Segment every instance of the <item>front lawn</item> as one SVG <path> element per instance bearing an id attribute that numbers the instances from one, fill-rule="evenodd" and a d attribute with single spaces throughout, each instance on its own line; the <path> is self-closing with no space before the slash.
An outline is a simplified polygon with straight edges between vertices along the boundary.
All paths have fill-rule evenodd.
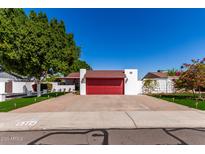
<path id="1" fill-rule="evenodd" d="M 0 112 L 6 112 L 19 108 L 30 105 L 35 103 L 40 102 L 47 99 L 63 95 L 64 94 L 66 93 L 63 92 L 57 92 L 53 93 L 45 94 L 40 97 L 33 96 L 22 98 L 18 98 L 9 100 L 2 102 L 0 102 Z"/>
<path id="2" fill-rule="evenodd" d="M 205 110 L 205 101 L 199 100 L 191 94 L 152 94 L 151 96 L 162 99 L 167 101 L 172 102 L 183 105 L 193 108 L 201 110 Z"/>

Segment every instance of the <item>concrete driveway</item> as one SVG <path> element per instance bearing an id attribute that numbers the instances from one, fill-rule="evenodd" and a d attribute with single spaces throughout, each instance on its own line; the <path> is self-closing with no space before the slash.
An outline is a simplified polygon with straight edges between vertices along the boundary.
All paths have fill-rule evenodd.
<path id="1" fill-rule="evenodd" d="M 94 95 L 84 96 L 69 94 L 67 94 L 62 96 L 43 101 L 42 102 L 31 105 L 16 110 L 10 111 L 13 112 L 17 112 L 21 113 L 26 112 L 77 112 L 88 112 L 109 111 L 174 111 L 193 110 L 193 109 L 180 105 L 162 100 L 148 96 L 142 95 L 135 96 L 113 95 Z"/>

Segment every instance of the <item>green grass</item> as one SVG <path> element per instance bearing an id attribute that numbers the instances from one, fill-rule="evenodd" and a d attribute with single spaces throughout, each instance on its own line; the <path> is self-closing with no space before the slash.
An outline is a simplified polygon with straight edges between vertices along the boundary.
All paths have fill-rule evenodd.
<path id="1" fill-rule="evenodd" d="M 167 101 L 172 102 L 183 105 L 193 108 L 201 110 L 205 110 L 205 101 L 195 99 L 197 98 L 192 95 L 194 94 L 186 94 L 182 93 L 184 94 L 155 94 L 151 95 L 151 96 L 162 99 Z M 205 96 L 205 94 L 202 95 Z"/>
<path id="2" fill-rule="evenodd" d="M 30 105 L 35 103 L 40 102 L 44 100 L 60 96 L 64 94 L 64 92 L 54 92 L 56 93 L 51 93 L 42 95 L 41 97 L 37 97 L 33 96 L 24 98 L 18 98 L 9 100 L 2 102 L 0 102 L 0 112 L 6 112 L 19 108 Z"/>

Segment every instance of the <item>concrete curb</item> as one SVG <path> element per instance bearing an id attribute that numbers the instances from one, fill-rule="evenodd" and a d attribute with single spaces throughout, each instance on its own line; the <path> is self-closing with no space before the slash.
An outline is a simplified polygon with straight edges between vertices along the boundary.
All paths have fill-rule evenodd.
<path id="1" fill-rule="evenodd" d="M 54 130 L 77 129 L 116 129 L 114 128 L 123 129 L 146 128 L 205 128 L 205 112 L 201 111 L 200 112 L 196 111 L 133 111 L 127 112 L 53 112 L 31 113 L 0 113 L 0 131 L 17 131 L 40 130 Z"/>

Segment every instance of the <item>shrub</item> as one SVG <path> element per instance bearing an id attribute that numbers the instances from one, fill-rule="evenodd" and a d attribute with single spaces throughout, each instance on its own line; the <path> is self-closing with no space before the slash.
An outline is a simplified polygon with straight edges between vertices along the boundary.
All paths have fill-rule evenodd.
<path id="1" fill-rule="evenodd" d="M 53 85 L 51 83 L 47 83 L 47 90 L 50 91 L 52 90 Z"/>

